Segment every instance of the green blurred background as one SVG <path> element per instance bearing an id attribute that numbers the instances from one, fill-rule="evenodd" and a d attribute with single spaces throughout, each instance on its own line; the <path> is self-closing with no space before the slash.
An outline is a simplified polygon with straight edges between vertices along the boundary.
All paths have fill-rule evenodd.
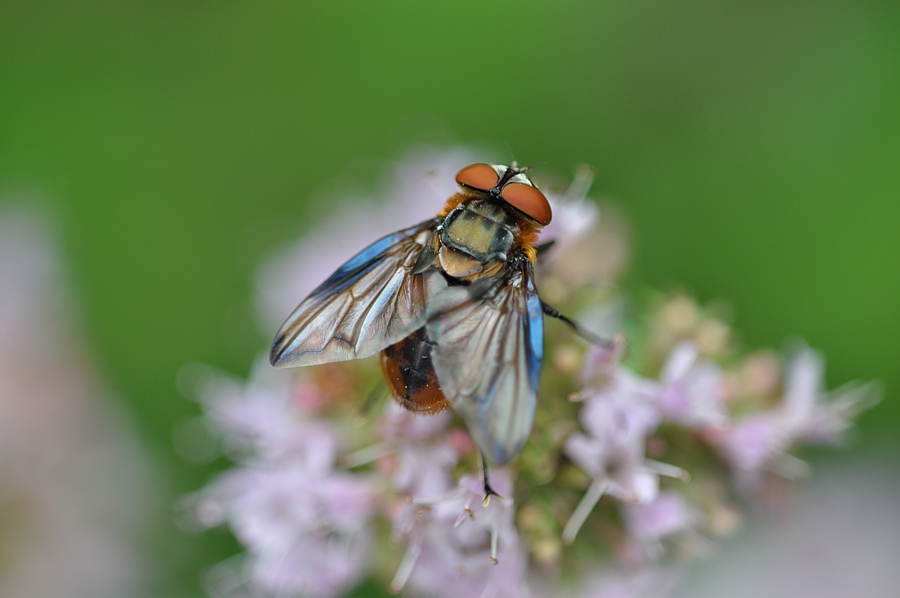
<path id="1" fill-rule="evenodd" d="M 381 166 L 416 142 L 508 144 L 520 162 L 565 175 L 580 161 L 596 168 L 594 191 L 622 203 L 635 229 L 631 287 L 685 288 L 703 301 L 725 297 L 733 307 L 745 347 L 775 346 L 798 334 L 827 355 L 829 388 L 853 379 L 881 379 L 887 387 L 884 402 L 864 418 L 854 454 L 860 459 L 896 461 L 900 339 L 900 5 L 895 2 L 705 2 L 641 1 L 396 3 L 183 1 L 65 2 L 0 2 L 0 196 L 26 198 L 42 206 L 57 221 L 87 335 L 101 371 L 135 418 L 137 431 L 154 455 L 168 501 L 202 485 L 217 467 L 190 465 L 172 450 L 172 427 L 199 411 L 176 390 L 176 374 L 184 363 L 200 361 L 243 375 L 268 340 L 258 333 L 252 303 L 254 270 L 267 252 L 306 229 L 330 207 L 311 193 L 325 182 L 346 173 L 364 189 L 376 190 Z M 238 550 L 224 531 L 190 536 L 176 531 L 167 510 L 154 546 L 162 596 L 199 596 L 199 572 Z M 354 249 L 369 239 L 346 239 Z"/>

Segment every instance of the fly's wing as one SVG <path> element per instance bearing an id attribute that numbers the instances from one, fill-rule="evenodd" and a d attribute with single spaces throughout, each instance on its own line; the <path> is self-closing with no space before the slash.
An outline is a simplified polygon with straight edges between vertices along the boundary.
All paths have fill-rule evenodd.
<path id="1" fill-rule="evenodd" d="M 270 354 L 270 362 L 275 366 L 304 366 L 367 357 L 405 338 L 425 323 L 426 297 L 447 285 L 439 272 L 425 268 L 412 272 L 432 230 L 440 220 L 433 219 L 381 238 L 361 251 L 343 265 L 301 303 L 282 326 L 275 338 Z"/>
<path id="2" fill-rule="evenodd" d="M 533 282 L 533 268 L 526 259 L 523 265 L 494 280 L 480 280 L 467 287 L 460 286 L 448 288 L 429 302 L 427 329 L 429 338 L 434 344 L 432 351 L 433 363 L 442 391 L 456 412 L 462 416 L 475 440 L 491 464 L 503 465 L 519 453 L 532 429 L 543 350 L 543 325 L 541 304 Z"/>

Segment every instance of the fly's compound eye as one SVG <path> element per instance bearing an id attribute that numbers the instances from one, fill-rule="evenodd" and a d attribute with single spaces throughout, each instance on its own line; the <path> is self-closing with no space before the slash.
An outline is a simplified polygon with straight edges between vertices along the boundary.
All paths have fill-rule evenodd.
<path id="1" fill-rule="evenodd" d="M 551 208 L 549 203 L 544 194 L 537 188 L 527 184 L 521 183 L 509 183 L 502 190 L 501 195 L 504 200 L 530 218 L 544 226 L 550 223 L 552 216 Z"/>
<path id="2" fill-rule="evenodd" d="M 493 167 L 487 164 L 475 164 L 466 167 L 459 171 L 456 177 L 456 182 L 461 185 L 475 189 L 484 191 L 488 191 L 494 188 L 497 184 L 499 180 L 499 176 Z"/>

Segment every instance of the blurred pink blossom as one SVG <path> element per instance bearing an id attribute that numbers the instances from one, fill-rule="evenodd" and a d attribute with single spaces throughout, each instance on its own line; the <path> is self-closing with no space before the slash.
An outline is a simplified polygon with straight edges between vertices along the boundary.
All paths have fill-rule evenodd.
<path id="1" fill-rule="evenodd" d="M 656 404 L 666 420 L 675 422 L 690 428 L 710 428 L 719 429 L 725 426 L 728 421 L 728 414 L 724 400 L 724 379 L 720 368 L 713 360 L 701 358 L 695 342 L 683 341 L 674 347 L 670 352 L 660 374 L 661 391 Z"/>
<path id="2" fill-rule="evenodd" d="M 873 385 L 850 385 L 830 393 L 823 392 L 824 360 L 818 352 L 805 347 L 795 353 L 788 363 L 782 399 L 774 408 L 745 416 L 735 421 L 720 440 L 719 447 L 723 455 L 732 466 L 738 487 L 744 490 L 753 489 L 765 472 L 769 471 L 791 478 L 801 477 L 809 471 L 807 465 L 787 452 L 797 443 L 824 444 L 836 444 L 842 442 L 844 432 L 850 427 L 853 418 L 862 410 L 871 406 L 879 397 L 878 387 Z"/>
<path id="3" fill-rule="evenodd" d="M 679 468 L 647 459 L 645 453 L 647 437 L 655 431 L 662 419 L 654 404 L 657 385 L 640 377 L 623 367 L 619 367 L 601 389 L 583 391 L 584 401 L 579 418 L 587 434 L 576 432 L 569 436 L 563 448 L 565 453 L 594 480 L 563 530 L 563 541 L 571 542 L 601 495 L 608 494 L 628 503 L 648 504 L 658 496 L 659 475 L 682 477 L 685 473 Z"/>
<path id="4" fill-rule="evenodd" d="M 690 505 L 682 494 L 672 490 L 665 490 L 660 492 L 653 502 L 644 504 L 623 505 L 622 511 L 628 533 L 631 539 L 639 545 L 648 558 L 659 559 L 664 553 L 663 540 L 694 530 L 703 518 L 698 508 Z"/>
<path id="5" fill-rule="evenodd" d="M 485 506 L 482 482 L 474 475 L 464 475 L 455 488 L 441 498 L 430 501 L 412 501 L 419 506 L 417 521 L 410 531 L 406 553 L 391 586 L 396 592 L 405 587 L 421 595 L 445 597 L 468 596 L 494 598 L 523 596 L 527 591 L 526 581 L 527 557 L 515 527 L 511 480 L 505 469 L 492 470 L 492 485 L 505 498 L 494 497 Z"/>
<path id="6" fill-rule="evenodd" d="M 113 598 L 147 595 L 150 565 L 140 547 L 159 499 L 147 456 L 137 440 L 127 416 L 98 377 L 80 334 L 57 249 L 45 221 L 31 211 L 0 204 L 0 523 L 0 595 L 21 598 Z"/>
<path id="7" fill-rule="evenodd" d="M 433 497 L 445 493 L 453 483 L 451 469 L 458 463 L 460 455 L 453 437 L 448 429 L 452 416 L 448 410 L 431 416 L 424 416 L 404 409 L 394 401 L 389 401 L 379 423 L 379 432 L 382 437 L 382 453 L 391 457 L 390 479 L 394 490 L 400 494 L 420 499 Z"/>
<path id="8" fill-rule="evenodd" d="M 309 384 L 301 377 L 294 378 L 268 367 L 258 367 L 245 385 L 221 376 L 208 378 L 201 395 L 210 417 L 231 442 L 243 445 L 235 457 L 239 464 L 185 502 L 204 527 L 227 523 L 248 551 L 240 586 L 272 594 L 299 594 L 326 598 L 339 595 L 356 585 L 370 566 L 369 520 L 376 510 L 379 487 L 370 476 L 352 474 L 337 467 L 338 449 L 346 443 L 337 426 L 308 412 L 303 403 L 294 400 L 298 393 L 292 386 Z M 302 392 L 315 392 L 310 387 Z M 239 595 L 232 591 L 224 595 Z"/>

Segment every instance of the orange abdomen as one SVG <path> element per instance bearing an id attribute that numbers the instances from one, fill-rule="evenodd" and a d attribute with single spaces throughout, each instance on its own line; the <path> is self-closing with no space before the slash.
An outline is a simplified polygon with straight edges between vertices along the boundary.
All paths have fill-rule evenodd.
<path id="1" fill-rule="evenodd" d="M 425 337 L 425 329 L 421 328 L 400 342 L 388 347 L 381 352 L 381 367 L 392 395 L 404 408 L 414 412 L 432 414 L 442 411 L 450 406 L 440 388 L 431 360 L 431 346 Z"/>

